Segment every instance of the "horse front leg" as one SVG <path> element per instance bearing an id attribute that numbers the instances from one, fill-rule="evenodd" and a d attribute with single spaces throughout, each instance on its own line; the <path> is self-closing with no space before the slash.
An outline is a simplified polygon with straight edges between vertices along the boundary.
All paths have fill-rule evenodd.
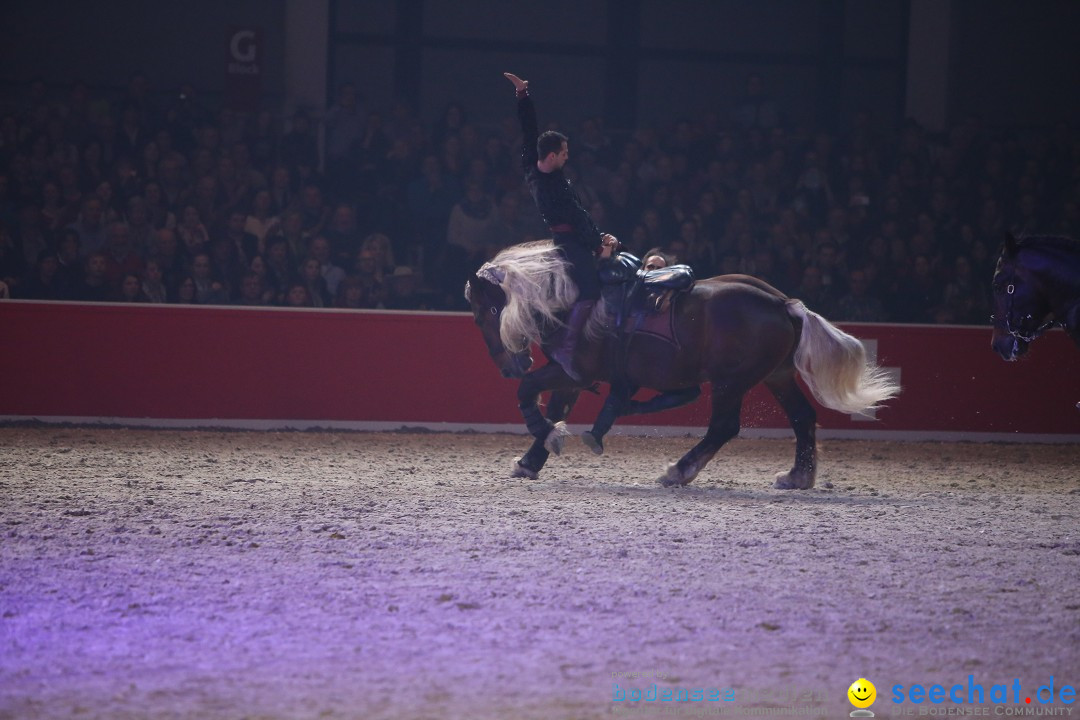
<path id="1" fill-rule="evenodd" d="M 586 445 L 598 456 L 604 453 L 603 439 L 618 418 L 631 415 L 656 413 L 679 407 L 694 401 L 700 396 L 700 386 L 695 386 L 663 392 L 645 401 L 638 401 L 629 399 L 638 391 L 637 386 L 619 388 L 613 386 L 606 401 L 591 430 L 584 432 L 582 438 Z"/>
<path id="2" fill-rule="evenodd" d="M 594 421 L 592 428 L 584 432 L 581 437 L 586 446 L 590 448 L 594 454 L 602 455 L 604 451 L 603 442 L 604 438 L 618 418 L 628 413 L 632 395 L 638 390 L 637 386 L 613 383 L 600 412 Z"/>
<path id="3" fill-rule="evenodd" d="M 566 439 L 571 434 L 565 423 L 577 399 L 580 392 L 578 388 L 561 388 L 553 390 L 548 403 L 547 420 L 553 425 L 542 442 L 546 450 L 556 455 L 560 455 Z"/>
<path id="4" fill-rule="evenodd" d="M 569 413 L 578 395 L 577 385 L 556 365 L 550 364 L 525 375 L 518 388 L 518 401 L 527 429 L 535 440 L 522 458 L 516 458 L 511 476 L 535 479 L 552 452 L 560 454 L 564 439 L 569 433 L 566 429 L 563 420 Z M 553 390 L 547 418 L 540 412 L 539 401 L 540 394 L 547 390 Z"/>

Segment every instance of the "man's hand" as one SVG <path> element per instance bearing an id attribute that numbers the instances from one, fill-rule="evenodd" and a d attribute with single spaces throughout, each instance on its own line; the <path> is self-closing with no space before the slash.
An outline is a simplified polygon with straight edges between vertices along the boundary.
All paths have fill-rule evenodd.
<path id="1" fill-rule="evenodd" d="M 603 258 L 609 258 L 616 252 L 619 243 L 616 237 L 607 233 L 603 233 L 601 236 L 601 247 L 600 256 Z"/>
<path id="2" fill-rule="evenodd" d="M 511 81 L 514 84 L 516 93 L 520 93 L 528 88 L 528 81 L 524 81 L 517 76 L 511 73 L 503 73 L 505 77 Z"/>

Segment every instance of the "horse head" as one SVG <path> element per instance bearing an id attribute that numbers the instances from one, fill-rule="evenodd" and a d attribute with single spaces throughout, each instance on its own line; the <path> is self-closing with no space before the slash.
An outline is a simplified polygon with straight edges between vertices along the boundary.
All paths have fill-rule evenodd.
<path id="1" fill-rule="evenodd" d="M 1051 313 L 1051 308 L 1041 288 L 1038 277 L 1025 265 L 1021 256 L 1022 246 L 1010 232 L 1006 238 L 996 266 L 992 284 L 994 306 L 992 348 L 1006 361 L 1015 361 L 1027 352 L 1030 344 L 1046 327 L 1043 321 Z"/>
<path id="2" fill-rule="evenodd" d="M 465 288 L 465 296 L 470 304 L 475 323 L 480 329 L 490 356 L 505 378 L 521 378 L 531 368 L 533 361 L 529 353 L 528 343 L 524 343 L 524 349 L 515 352 L 507 348 L 502 339 L 501 325 L 503 312 L 507 304 L 507 296 L 501 286 L 498 268 L 487 263 L 467 281 Z"/>

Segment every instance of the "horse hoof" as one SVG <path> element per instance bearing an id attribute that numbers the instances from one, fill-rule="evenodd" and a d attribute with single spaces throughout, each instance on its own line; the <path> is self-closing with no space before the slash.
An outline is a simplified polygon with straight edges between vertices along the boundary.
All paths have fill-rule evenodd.
<path id="1" fill-rule="evenodd" d="M 777 489 L 809 489 L 813 487 L 815 483 L 815 478 L 813 474 L 805 472 L 793 471 L 784 473 L 778 473 L 773 486 Z"/>
<path id="2" fill-rule="evenodd" d="M 584 431 L 581 436 L 583 442 L 595 455 L 603 455 L 604 451 L 603 443 L 601 438 L 597 438 L 591 431 Z"/>
<path id="3" fill-rule="evenodd" d="M 668 466 L 666 473 L 656 480 L 658 483 L 665 487 L 671 487 L 684 486 L 693 480 L 693 477 L 686 477 L 679 471 L 677 463 L 673 463 Z"/>
<path id="4" fill-rule="evenodd" d="M 566 440 L 571 434 L 570 430 L 567 427 L 565 422 L 559 420 L 551 429 L 545 439 L 544 446 L 546 450 L 555 455 L 560 455 Z"/>
<path id="5" fill-rule="evenodd" d="M 536 480 L 538 477 L 538 472 L 524 466 L 520 462 L 521 458 L 515 458 L 514 465 L 511 475 L 512 478 L 524 478 L 532 480 Z"/>

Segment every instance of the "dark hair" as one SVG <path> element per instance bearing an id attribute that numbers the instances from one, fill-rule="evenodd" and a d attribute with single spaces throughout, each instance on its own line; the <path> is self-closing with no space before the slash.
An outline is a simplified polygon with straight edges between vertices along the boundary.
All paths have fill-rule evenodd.
<path id="1" fill-rule="evenodd" d="M 81 237 L 78 232 L 78 231 L 72 228 L 66 228 L 61 231 L 57 241 L 58 248 L 66 242 L 73 239 L 77 246 L 81 246 Z"/>
<path id="2" fill-rule="evenodd" d="M 270 248 L 279 244 L 283 244 L 291 251 L 287 238 L 279 234 L 275 234 L 266 238 L 265 245 L 267 252 Z"/>
<path id="3" fill-rule="evenodd" d="M 672 264 L 672 259 L 670 255 L 659 247 L 654 247 L 642 254 L 642 260 L 643 262 L 652 256 L 658 256 L 668 265 Z"/>
<path id="4" fill-rule="evenodd" d="M 539 158 L 542 160 L 552 153 L 559 153 L 563 144 L 569 139 L 562 133 L 555 131 L 547 131 L 540 135 L 537 141 L 537 149 Z"/>

